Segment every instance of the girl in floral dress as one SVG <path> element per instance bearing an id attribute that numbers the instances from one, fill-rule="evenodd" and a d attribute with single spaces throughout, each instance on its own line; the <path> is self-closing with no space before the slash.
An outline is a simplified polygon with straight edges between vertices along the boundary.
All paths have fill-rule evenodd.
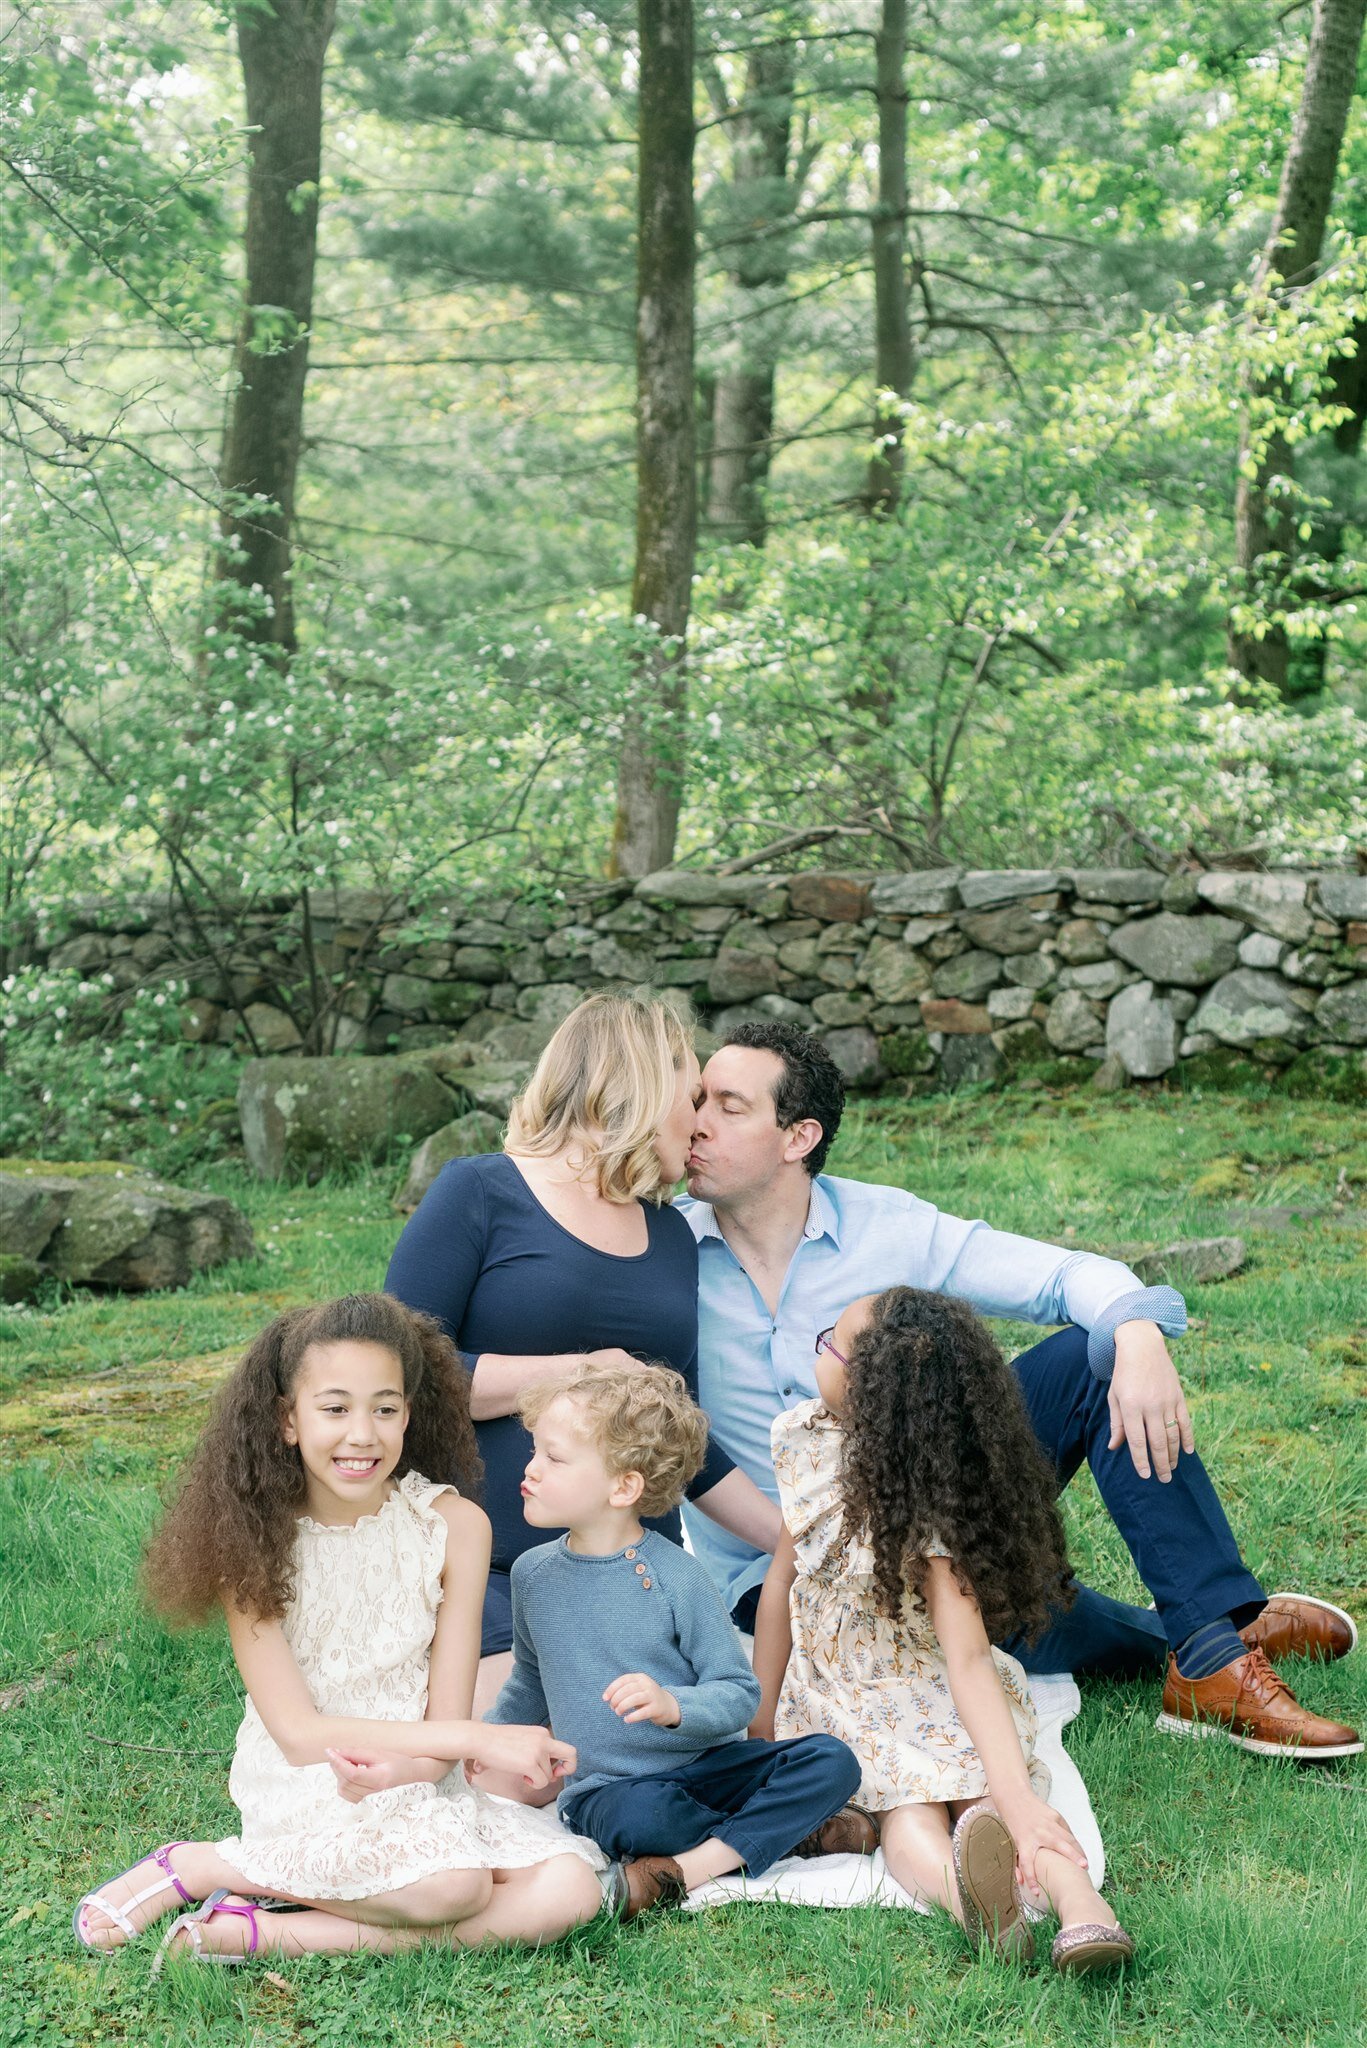
<path id="1" fill-rule="evenodd" d="M 1026 1956 L 1034 1944 L 1019 1885 L 1046 1896 L 1062 1921 L 1052 1960 L 1070 1972 L 1110 1967 L 1131 1957 L 1133 1944 L 1090 1882 L 1084 1853 L 1063 1818 L 1047 1802 L 1049 1771 L 1034 1754 L 1036 1721 L 1024 1673 L 992 1640 L 1017 1630 L 1038 1634 L 1051 1604 L 1067 1603 L 1070 1573 L 1051 1483 L 1010 1369 L 977 1315 L 953 1299 L 900 1287 L 853 1302 L 817 1341 L 816 1379 L 822 1399 L 802 1403 L 774 1420 L 772 1446 L 786 1529 L 761 1597 L 754 1651 L 764 1699 L 752 1733 L 781 1738 L 820 1730 L 846 1740 L 864 1766 L 860 1801 L 880 1819 L 887 1868 L 905 1888 L 950 1910 L 973 1940 Z"/>
<path id="2" fill-rule="evenodd" d="M 197 1620 L 221 1605 L 248 1700 L 229 1781 L 240 1830 L 217 1843 L 170 1842 L 82 1899 L 73 1918 L 78 1942 L 95 1951 L 121 1946 L 178 1903 L 188 1905 L 162 1944 L 230 1962 L 252 1953 L 392 1949 L 431 1939 L 464 1944 L 552 1939 L 600 1910 L 602 1854 L 545 1811 L 491 1799 L 466 1781 L 464 1762 L 512 1772 L 539 1788 L 574 1770 L 574 1752 L 541 1728 L 497 1727 L 470 1720 L 490 1540 L 488 1518 L 455 1488 L 424 1475 L 453 1473 L 468 1490 L 480 1476 L 463 1368 L 435 1322 L 375 1293 L 292 1311 L 274 1321 L 237 1366 L 148 1557 L 149 1591 L 163 1612 Z M 261 1908 L 261 1897 L 304 1906 L 288 1913 Z"/>

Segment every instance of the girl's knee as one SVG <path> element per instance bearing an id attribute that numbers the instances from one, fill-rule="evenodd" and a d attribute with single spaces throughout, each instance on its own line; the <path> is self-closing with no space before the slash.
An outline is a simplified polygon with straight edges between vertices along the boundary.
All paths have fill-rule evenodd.
<path id="1" fill-rule="evenodd" d="M 404 1919 L 412 1926 L 432 1926 L 459 1921 L 481 1911 L 489 1904 L 493 1889 L 491 1873 L 483 1869 L 442 1871 L 405 1889 L 403 1900 Z"/>
<path id="2" fill-rule="evenodd" d="M 563 1931 L 592 1919 L 601 1908 L 603 1895 L 598 1876 L 581 1857 L 571 1854 L 558 1855 L 535 1867 L 533 1878 L 539 1898 Z"/>

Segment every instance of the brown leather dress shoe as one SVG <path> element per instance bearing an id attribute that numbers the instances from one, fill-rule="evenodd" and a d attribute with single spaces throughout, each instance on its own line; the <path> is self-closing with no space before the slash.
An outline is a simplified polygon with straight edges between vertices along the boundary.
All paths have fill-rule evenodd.
<path id="1" fill-rule="evenodd" d="M 682 1870 L 674 1858 L 661 1855 L 647 1855 L 625 1862 L 614 1863 L 611 1867 L 609 1901 L 612 1910 L 622 1921 L 631 1921 L 644 1911 L 659 1908 L 674 1908 L 682 1904 L 688 1889 Z"/>
<path id="2" fill-rule="evenodd" d="M 873 1855 L 879 1845 L 879 1829 L 875 1818 L 862 1808 L 848 1804 L 800 1842 L 791 1853 L 797 1857 L 810 1858 L 824 1855 L 843 1854 Z"/>
<path id="3" fill-rule="evenodd" d="M 1328 1602 L 1302 1594 L 1283 1592 L 1271 1595 L 1261 1615 L 1238 1632 L 1249 1648 L 1258 1648 L 1274 1663 L 1284 1658 L 1316 1658 L 1331 1662 L 1348 1654 L 1356 1645 L 1359 1633 L 1350 1615 Z"/>
<path id="4" fill-rule="evenodd" d="M 1157 1728 L 1166 1732 L 1198 1737 L 1222 1735 L 1245 1751 L 1268 1756 L 1291 1755 L 1304 1762 L 1323 1761 L 1359 1754 L 1365 1746 L 1353 1728 L 1318 1717 L 1301 1706 L 1259 1648 L 1255 1648 L 1203 1680 L 1184 1680 L 1170 1655 Z"/>

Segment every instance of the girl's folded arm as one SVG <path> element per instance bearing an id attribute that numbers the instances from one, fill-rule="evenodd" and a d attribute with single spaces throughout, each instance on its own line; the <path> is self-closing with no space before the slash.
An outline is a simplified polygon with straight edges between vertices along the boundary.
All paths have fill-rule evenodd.
<path id="1" fill-rule="evenodd" d="M 488 1518 L 477 1505 L 452 1491 L 438 1496 L 431 1504 L 447 1524 L 447 1546 L 442 1578 L 442 1600 L 438 1608 L 429 1663 L 426 1721 L 470 1719 L 479 1659 L 482 1611 L 491 1547 L 491 1528 Z M 395 1758 L 392 1773 L 395 1782 L 439 1782 L 452 1768 L 448 1758 L 426 1756 L 401 1762 Z"/>
<path id="2" fill-rule="evenodd" d="M 976 1600 L 960 1586 L 949 1558 L 934 1557 L 929 1560 L 924 1594 L 931 1623 L 945 1656 L 952 1696 L 964 1725 L 983 1764 L 991 1796 L 1009 1827 L 1010 1809 L 1035 1798 L 1020 1741 Z"/>
<path id="3" fill-rule="evenodd" d="M 751 1735 L 773 1740 L 776 1709 L 791 1652 L 790 1591 L 796 1575 L 796 1559 L 792 1538 L 786 1527 L 782 1530 L 759 1596 L 754 1639 L 753 1669 L 761 1684 L 761 1702 L 750 1728 Z"/>
<path id="4" fill-rule="evenodd" d="M 230 1638 L 242 1680 L 266 1728 L 288 1762 L 299 1767 L 327 1762 L 329 1749 L 381 1748 L 411 1757 L 443 1757 L 451 1761 L 473 1754 L 480 1726 L 467 1720 L 403 1722 L 325 1715 L 317 1709 L 278 1619 L 262 1620 L 225 1601 Z"/>

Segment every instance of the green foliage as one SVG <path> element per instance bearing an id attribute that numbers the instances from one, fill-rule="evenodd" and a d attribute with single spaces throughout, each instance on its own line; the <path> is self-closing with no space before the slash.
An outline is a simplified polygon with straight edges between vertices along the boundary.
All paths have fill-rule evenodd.
<path id="1" fill-rule="evenodd" d="M 720 373 L 778 364 L 766 549 L 703 547 L 692 635 L 680 853 L 699 860 L 756 850 L 803 826 L 850 825 L 798 860 L 1040 862 L 1251 850 L 1268 861 L 1344 860 L 1363 833 L 1364 496 L 1338 376 L 1367 320 L 1366 121 L 1349 123 L 1331 253 L 1316 281 L 1250 321 L 1248 295 L 1300 86 L 1308 13 L 1081 3 L 1033 17 L 1008 0 L 959 0 L 915 25 L 907 67 L 917 381 L 904 415 L 908 489 L 898 518 L 869 522 L 855 506 L 869 449 L 871 123 L 867 23 L 776 4 L 699 11 L 699 410 Z M 232 336 L 245 137 L 227 10 L 196 0 L 125 0 L 78 46 L 62 8 L 36 0 L 11 44 L 3 91 L 15 324 L 0 372 L 7 637 L 0 758 L 0 919 L 12 947 L 41 908 L 96 888 L 167 885 L 189 915 L 231 930 L 265 901 L 357 883 L 400 896 L 493 879 L 545 885 L 605 866 L 624 714 L 635 705 L 643 629 L 623 617 L 632 546 L 633 15 L 615 5 L 571 24 L 526 0 L 366 0 L 337 26 L 295 551 L 300 653 L 285 675 L 213 619 L 204 579 L 223 505 L 215 476 Z M 1255 391 L 1254 446 L 1274 434 L 1296 451 L 1297 574 L 1239 594 L 1236 625 L 1285 630 L 1324 686 L 1307 714 L 1230 698 L 1225 659 L 1240 414 Z M 788 175 L 738 181 L 754 49 L 795 37 Z M 328 1014 L 337 986 L 324 959 L 282 997 L 305 1032 Z M 288 344 L 277 308 L 249 309 L 253 350 Z"/>
<path id="2" fill-rule="evenodd" d="M 112 975 L 85 980 L 75 971 L 26 968 L 0 982 L 0 1019 L 6 1042 L 4 1085 L 0 1093 L 0 1155 L 72 1160 L 120 1159 L 136 1152 L 139 1162 L 169 1177 L 217 1158 L 236 1137 L 235 1094 L 239 1062 L 226 1048 L 189 1046 L 181 1039 L 180 1008 L 187 990 L 180 979 L 153 977 L 116 1000 Z"/>

